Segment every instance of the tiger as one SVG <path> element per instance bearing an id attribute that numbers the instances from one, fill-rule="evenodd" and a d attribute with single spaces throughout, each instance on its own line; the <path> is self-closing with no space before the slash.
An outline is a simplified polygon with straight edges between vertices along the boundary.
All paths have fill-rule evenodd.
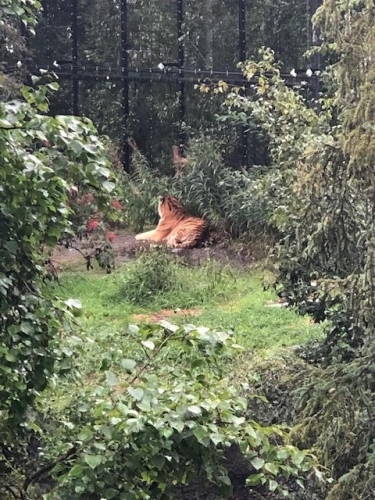
<path id="1" fill-rule="evenodd" d="M 171 195 L 159 196 L 158 203 L 158 211 L 160 218 L 158 225 L 154 230 L 136 235 L 136 240 L 146 240 L 158 243 L 166 243 L 168 247 L 177 248 L 193 248 L 203 243 L 207 235 L 208 229 L 207 223 L 204 219 L 190 215 L 180 203 L 177 198 Z"/>

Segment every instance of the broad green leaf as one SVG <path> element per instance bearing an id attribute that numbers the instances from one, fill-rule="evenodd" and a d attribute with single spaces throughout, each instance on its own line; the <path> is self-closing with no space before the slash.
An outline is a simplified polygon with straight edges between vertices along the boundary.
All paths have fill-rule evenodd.
<path id="1" fill-rule="evenodd" d="M 164 456 L 160 455 L 155 455 L 151 457 L 151 462 L 160 472 L 163 468 L 166 460 Z"/>
<path id="2" fill-rule="evenodd" d="M 105 376 L 106 374 L 106 382 L 110 387 L 118 385 L 119 381 L 118 377 L 111 371 L 106 371 Z"/>
<path id="3" fill-rule="evenodd" d="M 265 462 L 264 460 L 259 457 L 254 457 L 254 458 L 250 460 L 250 462 L 256 470 L 259 470 L 264 466 Z"/>
<path id="4" fill-rule="evenodd" d="M 246 484 L 250 486 L 252 486 L 260 484 L 264 484 L 265 480 L 265 477 L 263 473 L 259 473 L 257 474 L 251 474 L 246 480 Z"/>
<path id="5" fill-rule="evenodd" d="M 193 429 L 193 434 L 202 445 L 204 441 L 208 441 L 209 435 L 207 431 L 204 427 L 200 426 L 198 426 Z"/>
<path id="6" fill-rule="evenodd" d="M 95 469 L 101 464 L 103 460 L 103 456 L 101 455 L 96 455 L 84 454 L 83 457 L 84 461 L 88 464 L 90 468 L 94 470 Z"/>
<path id="7" fill-rule="evenodd" d="M 73 477 L 81 477 L 84 470 L 84 466 L 81 464 L 76 464 L 70 470 L 68 474 L 68 476 Z"/>
<path id="8" fill-rule="evenodd" d="M 196 416 L 200 415 L 202 413 L 202 409 L 198 406 L 194 405 L 190 406 L 187 409 L 189 412 Z"/>
<path id="9" fill-rule="evenodd" d="M 272 492 L 276 490 L 278 486 L 278 483 L 274 480 L 270 479 L 268 485 L 270 491 Z"/>
<path id="10" fill-rule="evenodd" d="M 139 388 L 135 388 L 129 387 L 128 390 L 129 394 L 133 397 L 138 401 L 140 401 L 143 397 L 144 393 L 143 389 Z"/>
<path id="11" fill-rule="evenodd" d="M 93 431 L 89 428 L 85 428 L 81 430 L 78 436 L 78 439 L 81 441 L 85 442 L 90 441 L 93 437 Z"/>
<path id="12" fill-rule="evenodd" d="M 102 185 L 103 185 L 104 189 L 109 193 L 110 193 L 114 190 L 115 186 L 116 185 L 112 182 L 108 181 L 104 181 Z"/>
<path id="13" fill-rule="evenodd" d="M 69 308 L 76 309 L 81 309 L 82 307 L 82 302 L 77 299 L 70 298 L 65 301 L 65 303 Z"/>
<path id="14" fill-rule="evenodd" d="M 141 341 L 142 345 L 148 349 L 153 350 L 155 349 L 155 345 L 152 341 L 148 340 L 144 341 Z"/>
<path id="15" fill-rule="evenodd" d="M 136 364 L 137 364 L 135 360 L 131 359 L 122 359 L 121 361 L 121 365 L 126 371 L 131 372 L 135 368 Z"/>
<path id="16" fill-rule="evenodd" d="M 265 470 L 266 470 L 272 474 L 275 475 L 277 475 L 279 471 L 277 464 L 270 462 L 269 462 L 264 465 Z"/>
<path id="17" fill-rule="evenodd" d="M 136 335 L 139 333 L 139 327 L 136 325 L 132 325 L 132 324 L 128 326 L 127 331 L 127 332 L 131 334 Z"/>
<path id="18" fill-rule="evenodd" d="M 211 434 L 210 437 L 211 441 L 216 445 L 220 444 L 221 442 L 222 444 L 225 439 L 224 436 L 221 434 Z"/>

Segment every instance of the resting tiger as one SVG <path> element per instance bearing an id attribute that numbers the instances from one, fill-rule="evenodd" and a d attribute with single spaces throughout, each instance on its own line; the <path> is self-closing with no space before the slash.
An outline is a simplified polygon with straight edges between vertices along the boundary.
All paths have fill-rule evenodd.
<path id="1" fill-rule="evenodd" d="M 136 235 L 136 240 L 146 240 L 161 243 L 165 243 L 169 246 L 175 248 L 194 248 L 203 242 L 207 234 L 207 224 L 205 220 L 201 218 L 192 216 L 186 211 L 175 197 L 170 195 L 159 196 L 159 201 L 158 210 L 160 218 L 158 225 L 154 230 Z"/>

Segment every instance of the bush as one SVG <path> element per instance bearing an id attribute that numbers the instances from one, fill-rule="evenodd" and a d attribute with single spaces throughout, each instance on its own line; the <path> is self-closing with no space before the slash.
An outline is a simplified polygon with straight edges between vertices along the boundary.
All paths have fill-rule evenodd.
<path id="1" fill-rule="evenodd" d="M 122 281 L 117 298 L 138 305 L 145 305 L 155 300 L 158 295 L 166 292 L 172 289 L 176 280 L 176 275 L 173 256 L 167 253 L 166 249 L 152 248 L 148 250 L 141 250 L 135 263 L 130 264 L 126 269 L 122 275 Z"/>
<path id="2" fill-rule="evenodd" d="M 288 477 L 288 483 L 299 489 L 300 480 L 311 468 L 314 460 L 308 452 L 299 450 L 289 444 L 286 430 L 276 426 L 263 427 L 256 422 L 245 418 L 247 403 L 225 377 L 227 370 L 225 360 L 232 360 L 239 348 L 230 332 L 216 331 L 192 325 L 178 326 L 165 322 L 161 325 L 130 326 L 126 334 L 139 344 L 138 354 L 131 359 L 125 357 L 109 367 L 107 362 L 102 365 L 99 386 L 82 388 L 77 394 L 73 393 L 62 410 L 53 409 L 56 429 L 48 434 L 45 451 L 54 465 L 52 474 L 55 481 L 46 498 L 99 500 L 103 498 L 112 498 L 129 500 L 174 498 L 175 486 L 193 484 L 199 476 L 206 485 L 218 485 L 222 498 L 228 498 L 232 492 L 225 452 L 235 446 L 247 465 L 244 478 L 248 477 L 249 487 L 280 491 L 285 497 L 288 493 L 284 478 Z M 56 454 L 62 449 L 60 459 Z M 48 477 L 50 469 L 44 468 Z"/>
<path id="3" fill-rule="evenodd" d="M 122 300 L 141 306 L 147 305 L 154 308 L 187 308 L 201 305 L 219 299 L 224 299 L 227 295 L 227 287 L 233 287 L 234 271 L 207 257 L 204 263 L 198 266 L 188 262 L 182 257 L 171 253 L 168 249 L 162 247 L 141 250 L 136 261 L 128 265 L 120 275 L 121 283 L 115 299 Z"/>

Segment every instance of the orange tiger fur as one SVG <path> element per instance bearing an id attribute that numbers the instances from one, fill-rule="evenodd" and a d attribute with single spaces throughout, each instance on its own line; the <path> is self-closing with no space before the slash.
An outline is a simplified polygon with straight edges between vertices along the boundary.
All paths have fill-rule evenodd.
<path id="1" fill-rule="evenodd" d="M 160 218 L 158 225 L 154 230 L 136 235 L 136 240 L 146 240 L 155 242 L 164 243 L 173 248 L 192 248 L 198 246 L 206 238 L 208 226 L 205 220 L 201 218 L 192 216 L 188 213 L 173 195 L 159 196 L 159 201 L 158 210 Z"/>

